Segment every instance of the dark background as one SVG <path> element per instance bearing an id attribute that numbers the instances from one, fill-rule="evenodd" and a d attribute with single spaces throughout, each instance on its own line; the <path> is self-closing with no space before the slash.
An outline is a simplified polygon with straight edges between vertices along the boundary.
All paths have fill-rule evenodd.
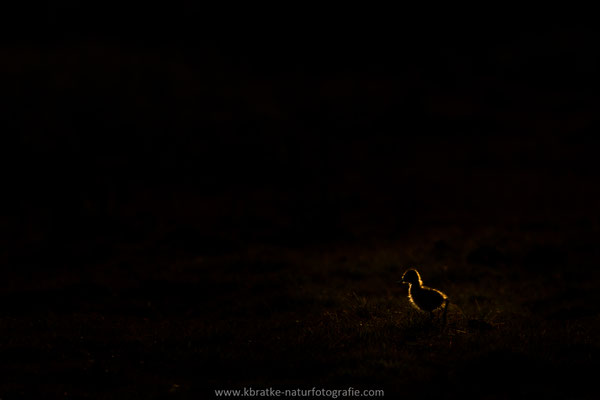
<path id="1" fill-rule="evenodd" d="M 106 20 L 107 12 L 71 7 L 46 12 L 12 31 L 0 44 L 1 168 L 2 172 L 0 315 L 0 396 L 46 395 L 121 398 L 192 397 L 234 387 L 375 388 L 391 393 L 477 397 L 525 395 L 593 398 L 593 372 L 598 370 L 598 151 L 598 37 L 588 29 L 559 27 L 512 29 L 482 21 L 478 26 L 423 24 L 372 20 L 318 28 L 308 24 L 267 28 L 258 23 L 211 25 L 211 14 L 189 7 L 129 15 Z M 430 323 L 407 305 L 406 290 L 394 284 L 408 267 L 419 267 L 425 283 L 446 291 L 453 303 L 446 328 Z"/>

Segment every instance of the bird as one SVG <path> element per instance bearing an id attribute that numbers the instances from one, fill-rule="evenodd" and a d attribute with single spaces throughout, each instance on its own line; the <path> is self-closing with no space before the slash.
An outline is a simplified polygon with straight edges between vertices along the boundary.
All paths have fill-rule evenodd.
<path id="1" fill-rule="evenodd" d="M 416 269 L 409 269 L 402 275 L 402 280 L 397 283 L 407 284 L 409 285 L 408 296 L 410 303 L 417 309 L 423 312 L 428 312 L 432 320 L 433 318 L 433 312 L 443 307 L 444 311 L 443 317 L 444 325 L 446 321 L 446 313 L 449 302 L 448 296 L 439 290 L 424 286 L 419 273 Z"/>

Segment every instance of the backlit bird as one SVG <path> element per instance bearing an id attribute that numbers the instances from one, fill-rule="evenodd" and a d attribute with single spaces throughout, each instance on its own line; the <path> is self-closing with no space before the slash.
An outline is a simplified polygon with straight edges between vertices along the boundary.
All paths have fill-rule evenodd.
<path id="1" fill-rule="evenodd" d="M 444 324 L 446 320 L 446 313 L 449 300 L 447 295 L 438 290 L 424 286 L 420 276 L 416 269 L 408 269 L 403 275 L 400 283 L 407 284 L 409 285 L 408 296 L 411 303 L 418 310 L 429 313 L 432 319 L 434 311 L 442 307 L 444 308 Z"/>

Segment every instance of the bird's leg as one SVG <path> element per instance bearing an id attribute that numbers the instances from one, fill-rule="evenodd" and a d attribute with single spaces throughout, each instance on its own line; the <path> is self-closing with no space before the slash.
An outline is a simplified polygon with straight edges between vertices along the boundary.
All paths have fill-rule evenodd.
<path id="1" fill-rule="evenodd" d="M 443 325 L 445 326 L 447 322 L 447 311 L 449 303 L 449 301 L 450 300 L 446 299 L 444 301 L 443 319 Z"/>

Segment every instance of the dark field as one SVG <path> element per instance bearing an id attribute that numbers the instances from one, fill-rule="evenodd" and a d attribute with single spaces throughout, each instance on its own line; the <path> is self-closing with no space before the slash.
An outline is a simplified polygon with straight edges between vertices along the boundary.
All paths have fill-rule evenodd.
<path id="1" fill-rule="evenodd" d="M 3 172 L 0 300 L 0 398 L 214 398 L 214 389 L 275 388 L 384 389 L 386 397 L 412 398 L 597 398 L 595 380 L 600 370 L 600 226 L 598 172 L 598 55 L 589 32 L 566 31 L 503 35 L 466 44 L 463 37 L 427 37 L 392 56 L 382 56 L 391 43 L 328 41 L 255 44 L 251 39 L 121 41 L 95 36 L 9 43 L 0 48 L 4 143 L 1 150 Z M 396 283 L 409 267 L 419 268 L 425 284 L 442 290 L 451 298 L 447 326 L 410 308 L 406 288 Z"/>

